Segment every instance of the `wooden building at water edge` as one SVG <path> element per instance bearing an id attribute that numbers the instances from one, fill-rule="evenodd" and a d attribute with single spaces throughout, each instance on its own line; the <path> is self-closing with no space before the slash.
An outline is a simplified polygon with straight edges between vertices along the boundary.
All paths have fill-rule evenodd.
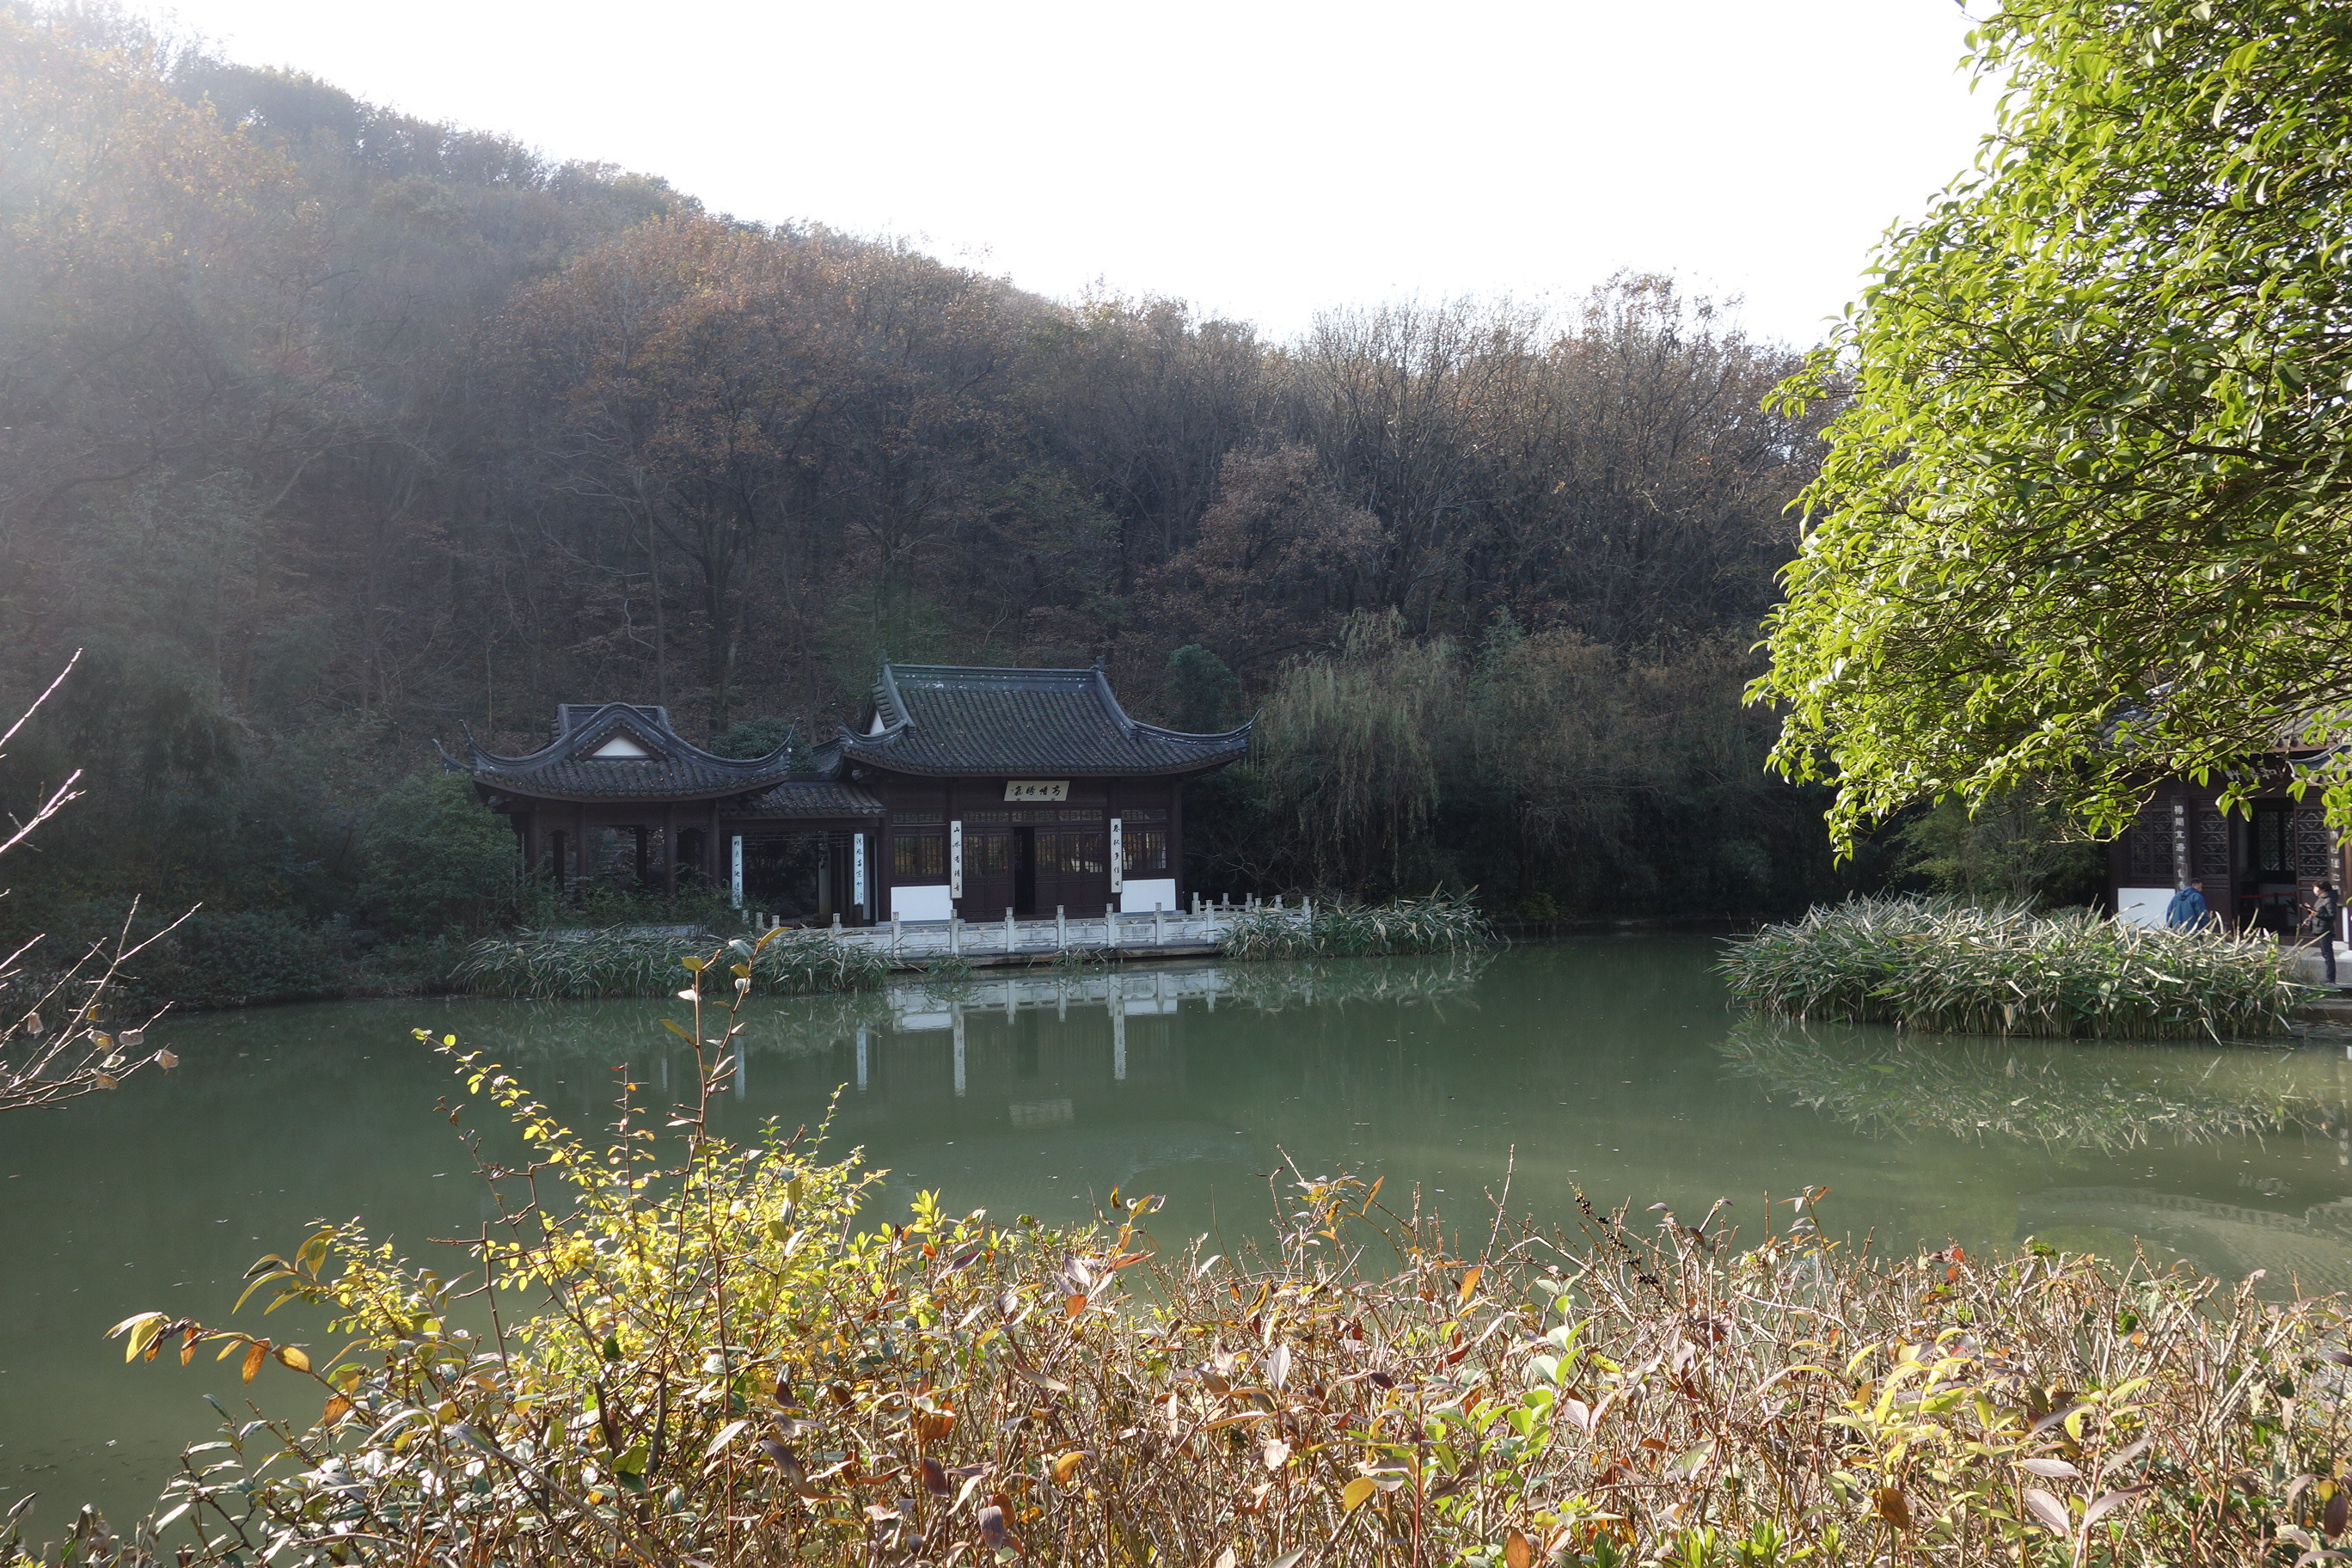
<path id="1" fill-rule="evenodd" d="M 2158 784 L 2132 826 L 2108 847 L 2107 894 L 2111 911 L 2128 922 L 2159 925 L 2175 889 L 2192 879 L 2201 881 L 2206 899 L 2219 923 L 2231 929 L 2288 934 L 2300 929 L 2312 882 L 2329 881 L 2344 888 L 2352 870 L 2352 847 L 2329 827 L 2315 793 L 2298 800 L 2287 791 L 2294 757 L 2283 755 L 2264 789 L 2232 813 L 2221 807 L 2221 784 L 2175 777 Z"/>
<path id="2" fill-rule="evenodd" d="M 1181 873 L 1183 783 L 1242 758 L 1250 729 L 1194 735 L 1144 723 L 1125 713 L 1102 670 L 885 665 L 858 725 L 811 747 L 794 736 L 760 759 L 720 758 L 684 739 L 663 708 L 621 703 L 562 705 L 548 745 L 519 757 L 487 752 L 467 733 L 459 756 L 443 753 L 515 827 L 524 864 L 537 875 L 577 889 L 600 877 L 654 889 L 723 885 L 738 906 L 791 922 L 981 920 L 1178 909 L 1189 894 Z"/>

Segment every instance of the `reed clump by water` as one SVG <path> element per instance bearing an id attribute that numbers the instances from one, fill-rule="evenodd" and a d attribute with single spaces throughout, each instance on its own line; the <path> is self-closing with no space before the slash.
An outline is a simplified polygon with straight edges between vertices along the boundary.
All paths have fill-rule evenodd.
<path id="1" fill-rule="evenodd" d="M 1879 897 L 1814 908 L 1800 921 L 1773 925 L 1731 942 L 1721 966 L 1735 997 L 1750 1007 L 1787 1017 L 1885 1023 L 1947 1033 L 2152 1039 L 2263 1037 L 2284 1033 L 2290 1013 L 2311 991 L 2294 978 L 2292 953 L 2267 938 L 2242 938 L 2126 924 L 2084 910 L 2042 914 L 2023 904 L 1978 904 L 1943 897 Z"/>
<path id="2" fill-rule="evenodd" d="M 1353 957 L 1434 952 L 1473 952 L 1492 946 L 1496 940 L 1492 926 L 1469 895 L 1439 891 L 1373 906 L 1337 900 L 1303 908 L 1260 907 L 1233 915 L 1222 945 L 1226 954 L 1238 959 Z"/>
<path id="3" fill-rule="evenodd" d="M 699 973 L 713 999 L 678 1026 L 698 1052 L 697 1099 L 668 1112 L 622 1103 L 617 1136 L 591 1142 L 568 1131 L 507 1071 L 444 1043 L 470 1089 L 520 1125 L 537 1163 L 485 1171 L 497 1215 L 449 1270 L 413 1264 L 351 1223 L 256 1264 L 254 1291 L 332 1309 L 336 1353 L 155 1310 L 117 1325 L 129 1359 L 236 1355 L 263 1412 L 187 1452 L 161 1518 L 119 1538 L 87 1513 L 63 1551 L 28 1551 L 19 1518 L 0 1528 L 0 1563 L 546 1564 L 1060 1563 L 1624 1568 L 1632 1563 L 2228 1564 L 2292 1560 L 2344 1533 L 2346 1300 L 2268 1302 L 2197 1274 L 2033 1250 L 1991 1258 L 1943 1250 L 1875 1258 L 1818 1230 L 1814 1190 L 1742 1241 L 1723 1206 L 1646 1230 L 1591 1209 L 1568 1232 L 1485 1215 L 1466 1234 L 1359 1179 L 1281 1173 L 1264 1243 L 1231 1258 L 1152 1230 L 1157 1199 L 1118 1195 L 1095 1225 L 1062 1229 L 953 1210 L 924 1193 L 896 1225 L 862 1217 L 879 1175 L 779 1131 L 747 1148 L 711 1134 L 709 1108 L 729 1088 L 748 963 L 719 952 Z"/>
<path id="4" fill-rule="evenodd" d="M 453 973 L 457 985 L 480 994 L 539 1000 L 669 996 L 679 988 L 682 961 L 709 949 L 709 937 L 642 928 L 621 927 L 577 931 L 538 931 L 481 940 L 470 945 Z M 790 994 L 870 989 L 883 984 L 889 968 L 883 955 L 837 942 L 819 931 L 782 931 L 759 943 L 754 975 L 763 989 Z"/>

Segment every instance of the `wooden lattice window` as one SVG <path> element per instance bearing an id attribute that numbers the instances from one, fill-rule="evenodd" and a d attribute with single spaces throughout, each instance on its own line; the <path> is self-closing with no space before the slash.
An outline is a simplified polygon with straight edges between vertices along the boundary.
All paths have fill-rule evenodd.
<path id="1" fill-rule="evenodd" d="M 899 833 L 893 839 L 893 866 L 895 878 L 901 880 L 945 878 L 945 837 L 941 834 L 912 834 Z"/>
<path id="2" fill-rule="evenodd" d="M 2127 864 L 2133 885 L 2145 887 L 2169 885 L 2172 874 L 2168 813 L 2154 807 L 2142 811 L 2125 837 Z"/>
<path id="3" fill-rule="evenodd" d="M 1036 868 L 1039 873 L 1064 874 L 1100 874 L 1104 869 L 1105 836 L 1099 833 L 1038 833 L 1035 843 Z"/>
<path id="4" fill-rule="evenodd" d="M 2291 807 L 2284 803 L 2257 803 L 2252 811 L 2251 863 L 2257 877 L 2273 881 L 2292 880 L 2296 875 Z"/>
<path id="5" fill-rule="evenodd" d="M 965 845 L 967 876 L 1011 876 L 1014 869 L 1014 839 L 1010 833 L 967 834 Z"/>
<path id="6" fill-rule="evenodd" d="M 2293 816 L 2294 850 L 2298 879 L 2309 881 L 2332 880 L 2334 854 L 2331 836 L 2322 809 L 2302 805 L 2294 810 Z"/>
<path id="7" fill-rule="evenodd" d="M 2206 805 L 2198 814 L 2195 860 L 2198 874 L 2208 879 L 2225 879 L 2230 872 L 2228 822 L 2217 808 Z"/>
<path id="8" fill-rule="evenodd" d="M 1124 875 L 1131 876 L 1164 873 L 1168 867 L 1166 830 L 1157 828 L 1139 828 L 1129 826 L 1122 833 L 1122 858 Z"/>

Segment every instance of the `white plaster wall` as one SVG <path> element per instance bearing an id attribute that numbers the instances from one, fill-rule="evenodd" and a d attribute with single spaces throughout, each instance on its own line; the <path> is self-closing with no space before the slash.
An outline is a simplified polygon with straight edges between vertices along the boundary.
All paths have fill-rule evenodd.
<path id="1" fill-rule="evenodd" d="M 1152 913 L 1156 905 L 1171 914 L 1176 912 L 1175 879 L 1171 878 L 1145 879 L 1125 879 L 1121 894 L 1120 913 Z"/>
<path id="2" fill-rule="evenodd" d="M 2127 888 L 2117 889 L 2117 919 L 2120 922 L 2146 926 L 2161 926 L 2174 890 L 2169 888 Z"/>
<path id="3" fill-rule="evenodd" d="M 895 887 L 891 889 L 891 917 L 907 921 L 947 921 L 954 914 L 949 887 L 941 885 Z"/>

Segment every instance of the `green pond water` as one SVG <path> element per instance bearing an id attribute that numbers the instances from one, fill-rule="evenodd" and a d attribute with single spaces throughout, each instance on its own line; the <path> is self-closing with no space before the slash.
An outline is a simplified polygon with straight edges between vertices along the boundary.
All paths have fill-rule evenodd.
<path id="1" fill-rule="evenodd" d="M 1269 1211 L 1266 1174 L 1286 1157 L 1309 1173 L 1355 1166 L 1466 1220 L 1487 1207 L 1509 1168 L 1512 1208 L 1569 1222 L 1578 1187 L 1601 1205 L 1666 1204 L 1689 1218 L 1720 1197 L 1752 1232 L 1765 1203 L 1810 1184 L 1833 1188 L 1822 1222 L 1889 1246 L 2011 1244 L 2030 1234 L 2066 1247 L 2148 1248 L 2234 1277 L 2266 1268 L 2266 1288 L 2352 1289 L 2352 1065 L 2342 1044 L 2286 1049 L 2016 1044 L 1744 1022 L 1726 1008 L 1709 938 L 1640 936 L 1518 947 L 1483 961 L 1404 960 L 983 975 L 950 994 L 904 988 L 870 997 L 753 999 L 745 1079 L 718 1117 L 727 1133 L 818 1121 L 838 1090 L 834 1142 L 888 1168 L 887 1203 L 939 1188 L 951 1205 L 1075 1221 L 1114 1187 L 1165 1194 L 1160 1237 L 1254 1233 Z M 412 1026 L 449 1033 L 509 1064 L 583 1128 L 605 1118 L 617 1068 L 659 1092 L 692 1076 L 657 1022 L 677 1004 L 341 1003 L 182 1018 L 159 1030 L 183 1058 L 175 1073 L 145 1073 L 115 1093 L 0 1121 L 0 1509 L 37 1489 L 37 1535 L 55 1537 L 83 1500 L 126 1517 L 152 1500 L 182 1446 L 212 1436 L 205 1394 L 307 1415 L 309 1395 L 274 1367 L 247 1391 L 230 1363 L 126 1365 L 103 1330 L 146 1308 L 225 1321 L 253 1258 L 298 1244 L 313 1217 L 360 1215 L 416 1255 L 479 1224 L 487 1202 L 439 1102 L 460 1093 L 446 1061 L 409 1039 Z"/>

